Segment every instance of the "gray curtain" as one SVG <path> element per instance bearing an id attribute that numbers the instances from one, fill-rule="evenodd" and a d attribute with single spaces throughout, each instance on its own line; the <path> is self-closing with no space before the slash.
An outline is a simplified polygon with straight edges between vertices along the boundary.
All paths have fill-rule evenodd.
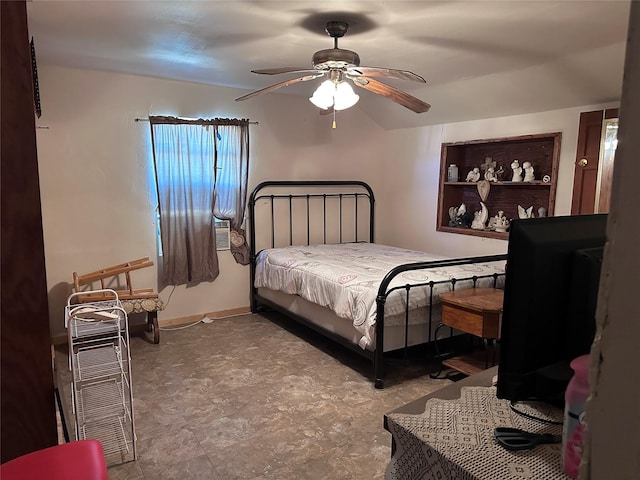
<path id="1" fill-rule="evenodd" d="M 233 119 L 206 119 L 191 120 L 169 117 L 152 116 L 150 119 L 159 213 L 162 254 L 158 260 L 159 290 L 168 285 L 195 285 L 204 281 L 213 281 L 219 274 L 214 225 L 215 219 L 230 220 L 231 234 L 231 251 L 236 261 L 245 265 L 249 263 L 249 251 L 243 226 L 246 201 L 249 154 L 249 121 Z"/>
<path id="2" fill-rule="evenodd" d="M 245 212 L 247 189 L 249 154 L 249 125 L 247 120 L 229 120 L 222 124 L 216 125 L 216 151 L 214 207 L 215 216 L 220 219 L 229 220 L 231 229 L 231 251 L 237 263 L 247 265 L 250 260 L 249 250 L 247 245 L 245 232 L 242 228 Z"/>
<path id="3" fill-rule="evenodd" d="M 191 124 L 178 124 L 156 123 L 157 118 L 151 117 L 151 124 L 155 169 L 160 213 L 160 227 L 162 247 L 162 256 L 159 262 L 159 290 L 168 285 L 194 285 L 204 281 L 213 281 L 219 273 L 215 236 L 213 208 L 214 175 L 212 175 L 215 153 L 215 140 L 213 127 Z"/>

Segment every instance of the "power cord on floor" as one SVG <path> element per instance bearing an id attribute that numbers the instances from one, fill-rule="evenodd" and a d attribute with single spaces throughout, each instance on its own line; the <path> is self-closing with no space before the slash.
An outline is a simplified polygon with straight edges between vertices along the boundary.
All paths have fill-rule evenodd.
<path id="1" fill-rule="evenodd" d="M 168 297 L 166 302 L 164 304 L 164 308 L 166 308 L 169 304 L 172 296 L 176 288 L 176 285 L 173 285 L 173 287 Z"/>
<path id="2" fill-rule="evenodd" d="M 168 327 L 159 327 L 159 330 L 164 331 L 169 331 L 180 330 L 188 328 L 196 325 L 200 323 L 203 323 L 204 319 L 209 317 L 204 317 L 195 322 L 185 325 L 178 327 L 166 328 Z M 209 323 L 211 322 L 206 322 Z"/>
<path id="3" fill-rule="evenodd" d="M 166 331 L 179 330 L 193 326 L 198 324 L 202 322 L 204 318 L 203 318 L 191 324 L 179 327 L 171 328 L 163 327 L 159 327 L 160 332 L 161 331 Z M 176 288 L 176 285 L 173 285 L 173 287 L 168 297 L 166 302 L 164 304 L 164 308 L 166 308 L 169 304 L 172 296 Z"/>
<path id="4" fill-rule="evenodd" d="M 171 331 L 180 330 L 192 327 L 201 323 L 205 323 L 208 324 L 213 323 L 214 319 L 206 315 L 205 314 L 202 318 L 196 321 L 189 324 L 176 327 L 169 328 L 165 327 L 160 327 L 159 330 L 164 331 Z M 217 320 L 229 318 L 239 316 L 246 315 L 246 313 L 238 313 L 240 314 L 235 314 L 214 318 Z"/>

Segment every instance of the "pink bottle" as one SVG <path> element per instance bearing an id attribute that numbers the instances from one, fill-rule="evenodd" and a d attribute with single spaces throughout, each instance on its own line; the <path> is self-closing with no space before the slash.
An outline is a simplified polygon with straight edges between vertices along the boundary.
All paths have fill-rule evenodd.
<path id="1" fill-rule="evenodd" d="M 589 387 L 588 378 L 590 362 L 590 355 L 587 354 L 576 358 L 569 364 L 574 371 L 574 374 L 569 382 L 565 394 L 565 406 L 563 431 L 562 458 L 564 472 L 572 478 L 577 478 L 583 450 L 584 414 L 585 403 L 589 395 Z"/>

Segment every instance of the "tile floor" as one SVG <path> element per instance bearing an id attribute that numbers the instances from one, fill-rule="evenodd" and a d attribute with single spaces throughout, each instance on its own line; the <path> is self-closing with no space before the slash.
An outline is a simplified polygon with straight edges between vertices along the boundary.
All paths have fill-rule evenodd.
<path id="1" fill-rule="evenodd" d="M 134 399 L 138 460 L 109 468 L 109 479 L 191 479 L 225 480 L 244 479 L 302 479 L 361 480 L 382 479 L 390 456 L 391 435 L 382 427 L 384 413 L 448 384 L 450 380 L 431 379 L 428 374 L 438 366 L 423 359 L 392 358 L 387 367 L 385 390 L 376 390 L 370 379 L 370 362 L 270 313 L 272 321 L 260 315 L 243 315 L 179 330 L 162 331 L 160 345 L 152 344 L 141 335 L 133 335 L 131 341 Z M 57 368 L 65 377 L 66 355 L 59 347 L 56 357 Z M 65 379 L 61 379 L 63 397 L 69 397 Z"/>

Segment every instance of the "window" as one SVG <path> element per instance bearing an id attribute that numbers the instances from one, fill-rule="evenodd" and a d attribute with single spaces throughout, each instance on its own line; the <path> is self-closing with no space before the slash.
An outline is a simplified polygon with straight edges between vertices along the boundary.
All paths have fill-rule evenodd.
<path id="1" fill-rule="evenodd" d="M 230 120 L 186 120 L 173 117 L 151 117 L 152 140 L 157 193 L 160 243 L 160 286 L 185 284 L 192 285 L 204 281 L 213 281 L 219 274 L 216 247 L 224 242 L 217 242 L 217 234 L 231 236 L 231 229 L 240 229 L 244 215 L 244 206 L 246 202 L 246 183 L 248 167 L 248 121 Z"/>

